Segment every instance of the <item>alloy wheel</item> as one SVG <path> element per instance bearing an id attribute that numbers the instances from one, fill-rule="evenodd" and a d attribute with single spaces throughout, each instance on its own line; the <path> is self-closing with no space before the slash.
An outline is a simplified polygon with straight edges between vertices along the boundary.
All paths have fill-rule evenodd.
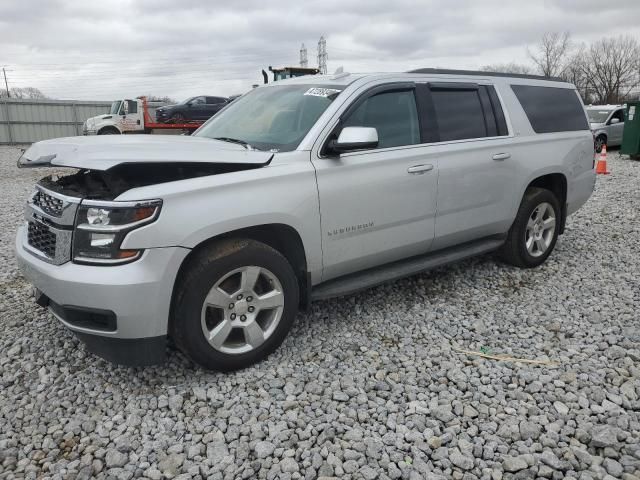
<path id="1" fill-rule="evenodd" d="M 284 293 L 281 283 L 273 273 L 264 267 L 246 266 L 231 271 L 218 280 L 206 296 L 201 313 L 201 324 L 203 333 L 211 346 L 222 353 L 239 354 L 248 352 L 257 348 L 264 343 L 275 330 L 282 316 L 284 308 Z"/>
<path id="2" fill-rule="evenodd" d="M 537 206 L 530 215 L 525 231 L 525 243 L 528 253 L 534 257 L 538 257 L 544 254 L 552 244 L 554 236 L 556 224 L 556 219 L 555 212 L 551 204 L 544 202 Z"/>

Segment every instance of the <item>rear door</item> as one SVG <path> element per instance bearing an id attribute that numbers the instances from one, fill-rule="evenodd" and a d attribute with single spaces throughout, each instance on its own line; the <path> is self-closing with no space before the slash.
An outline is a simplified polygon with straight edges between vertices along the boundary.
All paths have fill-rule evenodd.
<path id="1" fill-rule="evenodd" d="M 347 153 L 337 156 L 323 156 L 312 159 L 316 170 L 321 216 L 324 280 L 426 252 L 430 247 L 434 233 L 437 181 L 437 160 L 427 156 L 428 147 L 424 145 L 421 136 L 420 109 L 415 84 L 408 83 L 380 85 L 362 94 L 342 115 L 340 122 L 328 139 L 336 138 L 342 128 L 349 126 L 375 127 L 378 132 L 379 148 Z"/>
<path id="2" fill-rule="evenodd" d="M 211 97 L 207 96 L 206 99 L 206 105 L 207 119 L 214 115 L 223 107 L 225 103 L 225 99 L 221 97 Z"/>
<path id="3" fill-rule="evenodd" d="M 438 209 L 435 224 L 435 235 L 433 249 L 443 248 L 498 233 L 502 233 L 511 214 L 514 192 L 519 186 L 516 166 L 511 158 L 512 152 L 505 116 L 500 102 L 493 86 L 466 83 L 430 82 L 427 86 L 433 115 L 437 122 L 438 138 L 433 147 L 437 155 L 439 172 L 437 201 Z"/>

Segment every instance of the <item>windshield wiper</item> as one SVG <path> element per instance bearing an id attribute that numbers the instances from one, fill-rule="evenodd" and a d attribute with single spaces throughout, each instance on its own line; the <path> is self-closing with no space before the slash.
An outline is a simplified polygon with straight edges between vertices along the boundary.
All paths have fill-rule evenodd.
<path id="1" fill-rule="evenodd" d="M 212 139 L 231 143 L 233 143 L 245 146 L 246 149 L 251 150 L 257 150 L 257 149 L 244 140 L 232 138 L 230 137 L 215 137 Z"/>

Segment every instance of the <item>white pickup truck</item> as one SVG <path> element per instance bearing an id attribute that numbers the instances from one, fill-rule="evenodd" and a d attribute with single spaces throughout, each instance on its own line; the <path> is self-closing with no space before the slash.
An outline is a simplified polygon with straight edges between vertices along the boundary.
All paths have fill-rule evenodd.
<path id="1" fill-rule="evenodd" d="M 297 316 L 312 300 L 341 295 L 494 250 L 508 263 L 525 268 L 540 266 L 553 250 L 567 218 L 589 199 L 595 184 L 593 139 L 582 103 L 573 85 L 549 78 L 426 69 L 407 73 L 364 75 L 307 76 L 261 86 L 233 102 L 191 136 L 74 137 L 37 142 L 19 160 L 20 167 L 75 167 L 75 174 L 42 178 L 28 202 L 25 221 L 17 233 L 16 252 L 24 273 L 36 288 L 36 299 L 85 342 L 91 351 L 115 362 L 134 366 L 162 361 L 168 335 L 192 360 L 210 369 L 227 370 L 245 367 L 267 356 L 282 343 Z"/>

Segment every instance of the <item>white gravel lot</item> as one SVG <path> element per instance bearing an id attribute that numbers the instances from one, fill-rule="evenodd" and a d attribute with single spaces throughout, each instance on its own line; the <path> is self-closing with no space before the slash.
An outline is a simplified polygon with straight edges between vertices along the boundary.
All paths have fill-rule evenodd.
<path id="1" fill-rule="evenodd" d="M 19 274 L 13 256 L 13 238 L 24 200 L 43 171 L 16 169 L 17 149 L 0 147 L 0 466 L 0 478 L 112 478 L 313 479 L 326 476 L 348 479 L 589 479 L 640 479 L 640 164 L 609 154 L 611 175 L 599 177 L 596 192 L 586 206 L 568 220 L 567 229 L 546 265 L 528 272 L 503 265 L 489 255 L 340 299 L 315 303 L 311 314 L 301 315 L 283 346 L 264 363 L 237 373 L 219 374 L 200 370 L 174 351 L 163 366 L 141 369 L 119 368 L 86 353 L 83 344 L 31 300 L 29 286 Z M 524 358 L 553 360 L 554 366 L 482 359 L 455 352 L 456 347 Z"/>

